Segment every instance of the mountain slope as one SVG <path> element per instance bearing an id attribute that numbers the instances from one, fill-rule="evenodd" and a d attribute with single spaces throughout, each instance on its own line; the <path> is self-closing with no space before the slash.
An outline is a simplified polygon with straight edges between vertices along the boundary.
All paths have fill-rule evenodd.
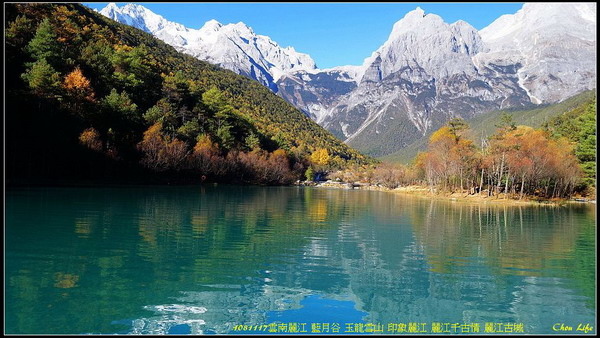
<path id="1" fill-rule="evenodd" d="M 274 83 L 284 74 L 292 71 L 316 69 L 315 62 L 306 54 L 296 52 L 293 47 L 283 48 L 266 36 L 255 34 L 251 28 L 242 23 L 224 25 L 215 20 L 208 21 L 199 30 L 187 28 L 182 25 L 169 21 L 142 6 L 134 4 L 129 4 L 119 7 L 113 3 L 109 3 L 100 13 L 116 21 L 130 25 L 150 33 L 174 47 L 180 51 L 254 79 L 276 92 L 278 87 Z"/>
<path id="2" fill-rule="evenodd" d="M 332 114 L 332 108 L 336 104 L 339 98 L 355 89 L 358 83 L 358 78 L 362 76 L 363 68 L 360 66 L 342 66 L 329 69 L 306 71 L 298 71 L 283 75 L 276 83 L 279 95 L 300 109 L 318 123 L 322 124 L 325 118 Z"/>
<path id="3" fill-rule="evenodd" d="M 300 175 L 309 162 L 308 157 L 319 148 L 326 149 L 331 157 L 331 164 L 341 166 L 348 162 L 365 163 L 371 160 L 348 147 L 288 103 L 257 82 L 179 52 L 163 42 L 135 28 L 117 23 L 76 4 L 9 4 L 7 8 L 6 78 L 7 88 L 6 96 L 7 146 L 7 177 L 72 177 L 82 175 L 90 178 L 139 172 L 139 163 L 156 172 L 169 172 L 177 176 L 198 177 L 202 158 L 222 161 L 215 178 L 220 180 L 247 181 L 247 168 L 254 169 L 270 160 L 264 170 L 274 170 L 279 163 L 289 163 L 289 169 Z"/>
<path id="4" fill-rule="evenodd" d="M 586 106 L 595 99 L 596 95 L 595 91 L 584 91 L 559 103 L 543 105 L 538 106 L 532 109 L 528 109 L 524 110 L 520 109 L 494 111 L 479 115 L 468 121 L 467 121 L 474 132 L 474 139 L 478 142 L 483 138 L 487 138 L 495 132 L 496 126 L 500 124 L 502 116 L 506 114 L 510 116 L 516 125 L 525 125 L 535 128 L 539 128 L 552 119 L 566 112 L 582 106 Z"/>
<path id="5" fill-rule="evenodd" d="M 575 144 L 574 152 L 577 157 L 585 176 L 584 183 L 591 187 L 596 187 L 597 163 L 597 119 L 596 98 L 595 95 L 583 103 L 568 111 L 552 118 L 543 124 L 544 129 L 551 135 L 555 137 L 565 137 Z"/>

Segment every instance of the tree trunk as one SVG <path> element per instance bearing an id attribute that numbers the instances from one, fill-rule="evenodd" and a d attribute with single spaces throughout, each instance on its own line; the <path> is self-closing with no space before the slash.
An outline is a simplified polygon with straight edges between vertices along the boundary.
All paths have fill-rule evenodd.
<path id="1" fill-rule="evenodd" d="M 525 174 L 522 174 L 521 188 L 520 191 L 520 198 L 518 199 L 522 199 L 523 198 L 524 188 L 525 178 Z"/>
<path id="2" fill-rule="evenodd" d="M 479 188 L 479 193 L 481 193 L 483 185 L 484 174 L 484 170 L 482 167 L 481 176 Z"/>
<path id="3" fill-rule="evenodd" d="M 498 180 L 496 188 L 496 193 L 499 194 L 499 190 L 501 185 L 501 180 L 504 168 L 504 163 L 505 155 L 503 151 L 502 156 L 502 158 L 499 172 L 498 176 Z"/>
<path id="4" fill-rule="evenodd" d="M 505 189 L 504 194 L 505 192 L 505 197 L 507 197 L 508 193 L 508 187 L 510 179 L 510 172 L 508 172 L 507 175 L 506 183 L 505 185 Z"/>

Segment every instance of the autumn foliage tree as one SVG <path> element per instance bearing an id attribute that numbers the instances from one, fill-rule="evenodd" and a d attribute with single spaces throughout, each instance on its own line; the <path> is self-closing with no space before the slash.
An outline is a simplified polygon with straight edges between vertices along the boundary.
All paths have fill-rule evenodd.
<path id="1" fill-rule="evenodd" d="M 245 181 L 256 182 L 263 184 L 288 184 L 293 182 L 295 176 L 291 173 L 289 161 L 284 150 L 279 149 L 271 153 L 261 150 L 257 150 L 249 152 L 241 152 L 237 154 L 240 165 L 243 173 L 250 176 L 245 179 Z"/>
<path id="2" fill-rule="evenodd" d="M 79 139 L 80 144 L 81 144 L 88 148 L 98 152 L 102 151 L 102 147 L 103 147 L 99 132 L 92 127 L 86 129 L 80 134 Z"/>
<path id="3" fill-rule="evenodd" d="M 94 101 L 94 93 L 90 85 L 90 81 L 84 76 L 80 68 L 81 67 L 77 67 L 65 77 L 63 83 L 63 87 L 70 93 L 77 98 L 83 100 Z"/>
<path id="4" fill-rule="evenodd" d="M 465 136 L 468 128 L 465 122 L 460 119 L 453 119 L 447 125 L 439 129 L 431 135 L 429 142 L 428 151 L 421 160 L 422 169 L 426 176 L 427 181 L 432 190 L 434 185 L 442 186 L 444 190 L 448 189 L 452 190 L 457 189 L 463 190 L 466 187 L 472 187 L 476 179 L 477 163 L 477 159 L 475 155 L 475 147 L 472 141 Z"/>
<path id="5" fill-rule="evenodd" d="M 524 126 L 516 126 L 508 121 L 500 125 L 485 147 L 477 150 L 473 142 L 466 137 L 467 126 L 461 122 L 451 121 L 447 126 L 443 126 L 430 137 L 428 151 L 419 155 L 416 162 L 416 168 L 425 178 L 431 190 L 446 191 L 466 191 L 470 193 L 485 190 L 489 196 L 502 194 L 516 196 L 533 195 L 549 198 L 571 196 L 582 176 L 582 172 L 578 165 L 574 150 L 574 145 L 564 138 L 550 138 L 546 131 Z"/>
<path id="6" fill-rule="evenodd" d="M 213 142 L 210 136 L 205 134 L 198 135 L 197 141 L 193 149 L 192 159 L 193 167 L 199 171 L 200 176 L 205 178 L 212 176 L 219 176 L 223 173 L 220 171 L 222 167 L 222 158 L 220 155 L 220 151 L 216 142 Z"/>
<path id="7" fill-rule="evenodd" d="M 411 170 L 405 166 L 398 164 L 380 164 L 375 168 L 373 172 L 372 183 L 381 185 L 385 187 L 393 189 L 408 183 L 414 179 Z"/>
<path id="8" fill-rule="evenodd" d="M 65 97 L 61 103 L 75 114 L 81 116 L 93 108 L 89 105 L 95 101 L 95 95 L 90 82 L 83 74 L 79 66 L 64 77 L 62 84 L 65 93 Z"/>
<path id="9" fill-rule="evenodd" d="M 581 175 L 581 171 L 578 167 L 573 145 L 563 138 L 555 139 L 549 139 L 547 133 L 542 130 L 524 126 L 520 126 L 504 134 L 502 138 L 493 139 L 489 147 L 501 150 L 491 153 L 493 154 L 502 151 L 504 158 L 502 171 L 494 177 L 501 182 L 496 182 L 496 186 L 504 186 L 503 192 L 509 193 L 511 188 L 519 190 L 520 198 L 525 194 L 538 195 L 549 197 L 563 197 L 571 194 Z"/>
<path id="10" fill-rule="evenodd" d="M 320 148 L 316 150 L 311 154 L 310 159 L 313 163 L 319 166 L 325 166 L 329 163 L 330 157 L 329 153 L 328 153 L 327 149 L 321 148 Z"/>
<path id="11" fill-rule="evenodd" d="M 178 171 L 184 168 L 188 153 L 187 146 L 183 141 L 163 135 L 161 131 L 162 126 L 160 122 L 154 124 L 144 132 L 144 137 L 137 147 L 145 154 L 142 160 L 142 164 L 151 169 L 158 171 L 173 170 Z"/>

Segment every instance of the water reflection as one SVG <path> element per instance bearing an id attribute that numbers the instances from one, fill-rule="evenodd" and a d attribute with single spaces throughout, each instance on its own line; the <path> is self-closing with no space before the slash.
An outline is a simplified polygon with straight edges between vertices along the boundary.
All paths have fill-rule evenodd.
<path id="1" fill-rule="evenodd" d="M 268 324 L 274 322 L 343 323 L 456 322 L 523 322 L 527 333 L 550 333 L 553 322 L 595 322 L 595 209 L 584 206 L 554 207 L 491 207 L 428 200 L 378 192 L 272 187 L 209 186 L 205 187 L 145 187 L 20 189 L 7 192 L 6 263 L 7 333 L 228 333 L 236 325 Z"/>

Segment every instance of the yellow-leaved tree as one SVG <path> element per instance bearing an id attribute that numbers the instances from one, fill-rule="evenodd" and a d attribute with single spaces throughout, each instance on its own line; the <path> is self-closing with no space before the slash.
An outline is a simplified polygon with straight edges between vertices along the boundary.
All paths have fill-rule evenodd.
<path id="1" fill-rule="evenodd" d="M 319 148 L 313 152 L 310 157 L 310 160 L 315 164 L 324 166 L 328 164 L 330 160 L 330 156 L 326 148 Z"/>
<path id="2" fill-rule="evenodd" d="M 86 129 L 80 134 L 79 139 L 80 143 L 85 146 L 93 150 L 98 151 L 102 151 L 102 141 L 99 132 L 95 128 L 91 127 Z"/>
<path id="3" fill-rule="evenodd" d="M 73 71 L 68 74 L 64 79 L 63 86 L 64 88 L 75 96 L 80 99 L 85 99 L 93 102 L 94 97 L 94 93 L 90 85 L 90 81 L 84 76 L 80 68 L 76 67 Z"/>

